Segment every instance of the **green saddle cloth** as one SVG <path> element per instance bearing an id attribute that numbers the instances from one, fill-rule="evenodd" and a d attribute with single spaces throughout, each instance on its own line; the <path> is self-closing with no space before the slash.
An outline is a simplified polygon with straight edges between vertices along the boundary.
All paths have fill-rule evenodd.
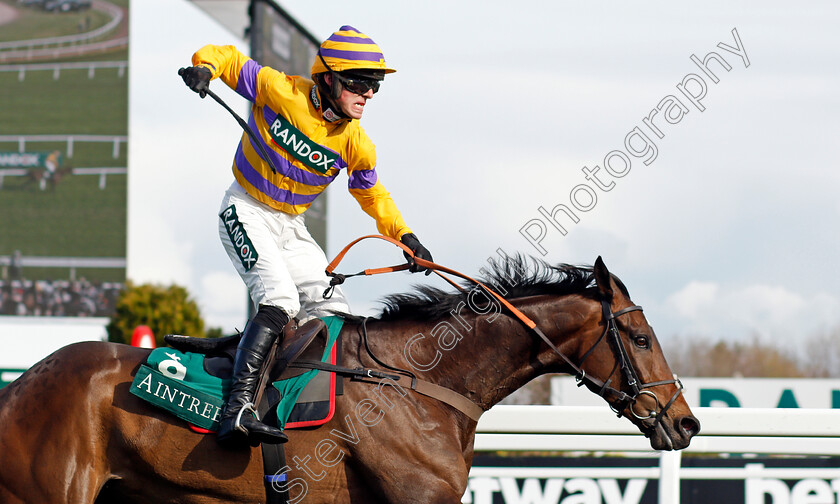
<path id="1" fill-rule="evenodd" d="M 226 401 L 230 388 L 230 379 L 223 379 L 206 373 L 204 362 L 206 355 L 180 351 L 170 348 L 160 348 L 152 351 L 145 363 L 139 367 L 129 391 L 142 399 L 166 410 L 196 426 L 213 431 L 218 430 L 221 410 Z M 280 392 L 281 399 L 276 408 L 278 427 L 284 428 L 301 393 L 319 371 L 311 370 L 294 377 L 274 382 L 273 386 Z M 327 362 L 343 325 L 344 319 L 336 316 L 322 317 L 328 328 L 328 340 L 321 361 Z"/>

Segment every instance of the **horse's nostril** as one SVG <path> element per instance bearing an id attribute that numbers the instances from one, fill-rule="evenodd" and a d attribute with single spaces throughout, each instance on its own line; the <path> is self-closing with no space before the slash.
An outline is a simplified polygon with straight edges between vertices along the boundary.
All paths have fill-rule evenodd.
<path id="1" fill-rule="evenodd" d="M 700 430 L 700 426 L 699 422 L 696 418 L 691 416 L 687 416 L 682 418 L 679 423 L 680 429 L 686 437 L 692 437 L 698 434 Z"/>

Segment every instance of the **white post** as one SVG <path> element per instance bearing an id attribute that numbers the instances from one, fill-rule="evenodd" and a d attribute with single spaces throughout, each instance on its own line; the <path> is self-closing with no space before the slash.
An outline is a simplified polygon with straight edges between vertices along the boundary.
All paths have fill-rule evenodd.
<path id="1" fill-rule="evenodd" d="M 658 494 L 659 496 L 659 504 L 680 504 L 680 481 L 681 451 L 666 451 L 660 453 L 660 470 Z"/>

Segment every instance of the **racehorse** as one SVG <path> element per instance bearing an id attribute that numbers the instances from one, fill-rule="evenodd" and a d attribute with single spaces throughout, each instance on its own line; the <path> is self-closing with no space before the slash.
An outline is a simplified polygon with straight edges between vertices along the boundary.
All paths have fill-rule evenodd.
<path id="1" fill-rule="evenodd" d="M 24 183 L 19 186 L 24 189 L 31 184 L 36 184 L 42 192 L 49 186 L 50 190 L 54 191 L 59 182 L 65 177 L 72 174 L 73 168 L 68 165 L 64 165 L 51 172 L 45 169 L 31 169 L 27 170 L 26 177 Z"/>
<path id="2" fill-rule="evenodd" d="M 344 366 L 382 369 L 380 361 L 456 393 L 480 411 L 486 410 L 537 376 L 547 373 L 570 373 L 605 399 L 613 410 L 636 425 L 656 450 L 684 449 L 701 428 L 681 393 L 681 386 L 669 368 L 651 327 L 618 278 L 610 274 L 600 257 L 593 267 L 552 266 L 519 258 L 494 264 L 485 281 L 536 325 L 532 328 L 513 316 L 482 287 L 453 293 L 426 287 L 414 293 L 388 297 L 381 317 L 371 319 L 349 316 L 342 330 Z M 265 503 L 261 454 L 258 448 L 222 449 L 212 436 L 193 432 L 182 421 L 138 399 L 128 391 L 135 373 L 150 351 L 103 341 L 73 344 L 49 355 L 0 392 L 0 502 L 11 504 L 73 504 L 141 502 L 170 503 Z M 291 441 L 286 445 L 290 502 L 327 503 L 458 503 L 466 490 L 477 421 L 458 406 L 411 391 L 409 375 L 399 380 L 346 381 L 332 421 L 316 429 L 287 431 Z"/>

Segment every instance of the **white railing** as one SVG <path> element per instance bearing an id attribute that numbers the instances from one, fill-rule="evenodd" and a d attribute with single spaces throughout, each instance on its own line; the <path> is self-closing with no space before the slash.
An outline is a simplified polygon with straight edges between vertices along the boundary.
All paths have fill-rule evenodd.
<path id="1" fill-rule="evenodd" d="M 77 268 L 91 268 L 122 269 L 126 268 L 127 262 L 125 257 L 67 257 L 45 256 L 22 256 L 15 258 L 12 256 L 0 256 L 0 265 L 4 270 L 3 272 L 5 277 L 5 268 L 14 265 L 22 267 L 59 268 L 69 268 L 69 278 L 75 281 Z"/>
<path id="2" fill-rule="evenodd" d="M 23 50 L 4 51 L 0 53 L 0 61 L 11 61 L 25 59 L 47 58 L 48 57 L 55 58 L 86 55 L 96 52 L 100 52 L 127 46 L 129 41 L 129 37 L 121 37 L 117 38 L 88 44 L 37 49 L 32 48 Z"/>
<path id="3" fill-rule="evenodd" d="M 550 471 L 562 471 L 563 477 L 577 476 L 600 477 L 607 473 L 613 478 L 636 478 L 659 479 L 659 503 L 664 504 L 679 504 L 680 479 L 717 479 L 771 478 L 793 479 L 798 477 L 840 479 L 840 469 L 791 469 L 765 468 L 760 464 L 750 464 L 742 468 L 681 468 L 681 453 L 749 453 L 803 455 L 840 455 L 840 409 L 713 408 L 694 408 L 693 412 L 701 423 L 701 432 L 683 452 L 654 452 L 648 441 L 627 419 L 619 419 L 606 407 L 534 406 L 496 406 L 484 415 L 478 423 L 475 451 L 574 451 L 597 452 L 643 452 L 659 455 L 659 468 L 582 468 L 572 469 L 474 468 L 470 476 L 479 477 L 490 471 L 497 474 L 532 476 L 538 472 L 544 477 Z"/>
<path id="4" fill-rule="evenodd" d="M 127 142 L 128 137 L 124 135 L 0 135 L 0 142 L 18 142 L 18 152 L 25 152 L 27 142 L 66 142 L 67 146 L 66 153 L 68 157 L 73 157 L 74 149 L 75 142 L 96 142 L 113 143 L 112 155 L 115 159 L 119 157 L 120 151 L 120 145 Z"/>
<path id="5" fill-rule="evenodd" d="M 53 71 L 53 79 L 57 80 L 60 76 L 61 70 L 87 70 L 89 79 L 94 78 L 96 69 L 111 68 L 118 68 L 118 77 L 123 78 L 128 65 L 128 61 L 90 61 L 88 62 L 43 63 L 0 65 L 0 72 L 17 72 L 19 81 L 25 80 L 26 72 L 43 71 Z"/>
<path id="6" fill-rule="evenodd" d="M 19 264 L 22 267 L 51 267 L 74 268 L 126 268 L 126 259 L 117 257 L 64 257 L 42 256 L 21 256 Z M 12 264 L 13 260 L 12 256 L 0 256 L 0 265 L 4 266 L 8 266 Z"/>
<path id="7" fill-rule="evenodd" d="M 75 168 L 71 171 L 73 175 L 94 175 L 99 176 L 99 189 L 104 190 L 106 187 L 106 179 L 107 175 L 123 175 L 127 174 L 127 168 L 123 167 L 92 167 L 90 168 Z M 6 169 L 0 168 L 0 190 L 3 186 L 4 177 L 13 176 L 28 176 L 29 170 L 21 168 L 10 168 Z"/>
<path id="8" fill-rule="evenodd" d="M 106 186 L 106 179 L 107 175 L 123 175 L 127 174 L 127 168 L 121 167 L 98 167 L 96 168 L 76 168 L 72 170 L 72 175 L 95 175 L 99 176 L 99 189 L 104 190 Z"/>

